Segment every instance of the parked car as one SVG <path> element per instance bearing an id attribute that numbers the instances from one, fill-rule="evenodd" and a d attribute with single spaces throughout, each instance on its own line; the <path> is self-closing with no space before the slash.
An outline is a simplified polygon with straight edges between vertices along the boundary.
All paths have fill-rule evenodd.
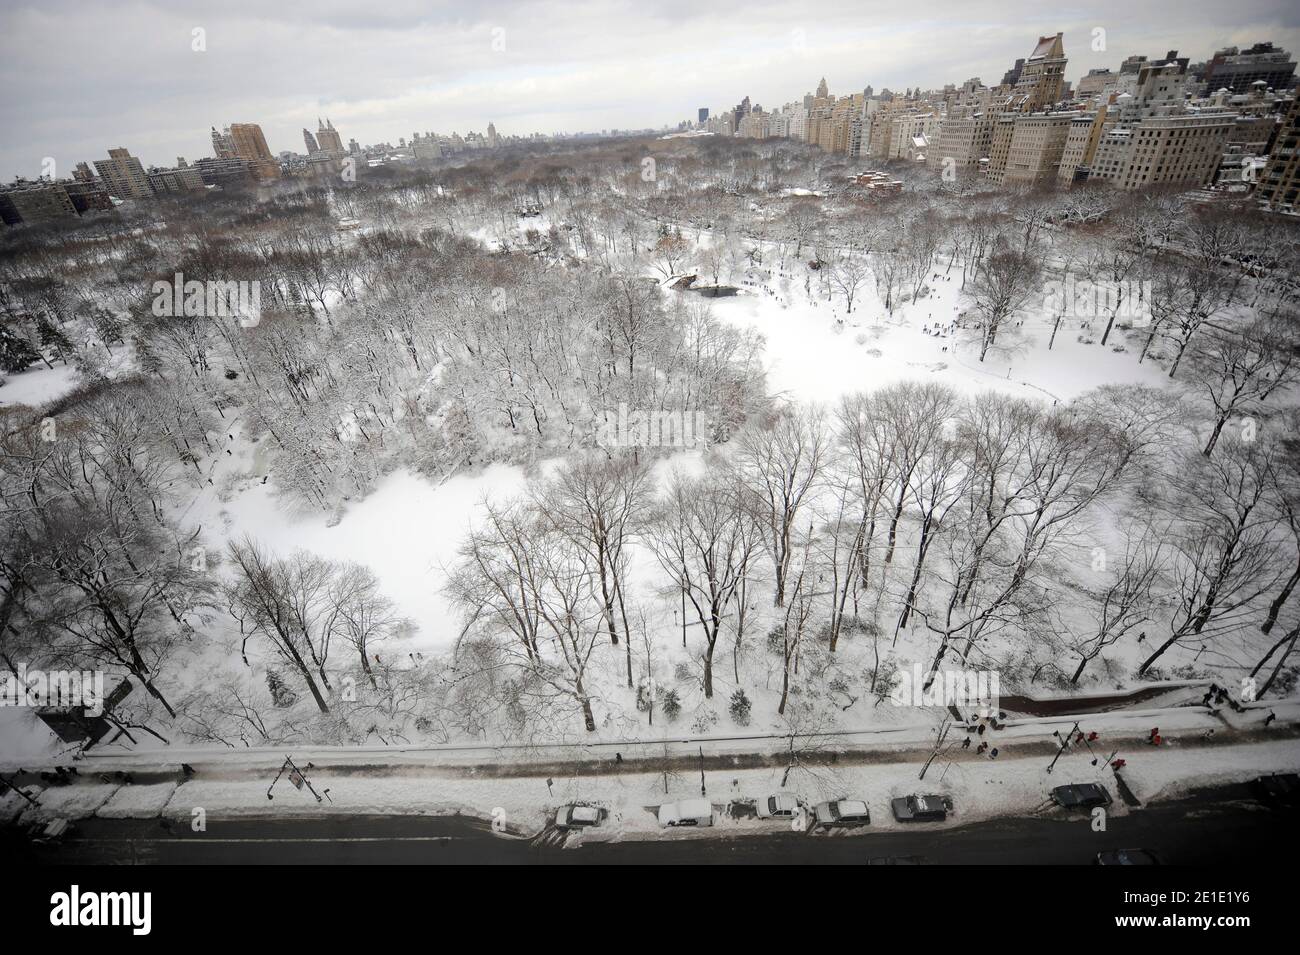
<path id="1" fill-rule="evenodd" d="M 953 810 L 952 800 L 948 797 L 940 795 L 914 795 L 896 798 L 891 801 L 891 807 L 895 820 L 902 822 L 913 821 L 917 822 L 944 821 L 948 812 Z"/>
<path id="2" fill-rule="evenodd" d="M 758 801 L 757 806 L 757 815 L 761 818 L 790 819 L 795 817 L 800 811 L 805 802 L 795 794 L 787 792 L 778 792 Z"/>
<path id="3" fill-rule="evenodd" d="M 847 799 L 819 803 L 814 809 L 813 813 L 816 825 L 821 828 L 846 827 L 868 825 L 870 821 L 868 806 L 864 801 Z"/>
<path id="4" fill-rule="evenodd" d="M 56 817 L 42 825 L 38 823 L 32 827 L 32 841 L 37 844 L 56 844 L 76 830 L 69 819 L 62 817 Z"/>
<path id="5" fill-rule="evenodd" d="M 658 812 L 658 820 L 661 827 L 696 826 L 713 826 L 713 808 L 706 798 L 692 798 L 661 805 Z"/>
<path id="6" fill-rule="evenodd" d="M 598 826 L 604 817 L 604 811 L 597 807 L 571 804 L 561 807 L 556 814 L 555 824 L 557 828 L 565 830 L 578 830 Z"/>
<path id="7" fill-rule="evenodd" d="M 1079 783 L 1059 786 L 1051 789 L 1051 797 L 1057 806 L 1070 810 L 1084 810 L 1102 806 L 1107 806 L 1112 802 L 1109 794 L 1099 783 Z"/>
<path id="8" fill-rule="evenodd" d="M 1148 849 L 1124 849 L 1106 850 L 1098 853 L 1095 859 L 1096 865 L 1161 865 L 1160 859 Z"/>
<path id="9" fill-rule="evenodd" d="M 1300 804 L 1300 775 L 1289 773 L 1287 774 L 1275 774 L 1259 777 L 1251 781 L 1251 788 L 1260 800 L 1275 806 L 1284 807 L 1294 807 Z"/>

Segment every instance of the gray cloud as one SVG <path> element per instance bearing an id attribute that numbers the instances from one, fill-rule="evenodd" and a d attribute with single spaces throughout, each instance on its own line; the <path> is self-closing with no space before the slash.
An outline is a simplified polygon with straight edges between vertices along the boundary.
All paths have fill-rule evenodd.
<path id="1" fill-rule="evenodd" d="M 101 159 L 109 146 L 126 145 L 147 164 L 210 155 L 208 127 L 237 121 L 261 123 L 273 150 L 302 149 L 300 130 L 328 114 L 345 137 L 366 143 L 409 136 L 412 131 L 484 129 L 490 119 L 503 134 L 659 126 L 693 116 L 699 105 L 717 109 L 747 96 L 769 107 L 797 98 L 826 76 L 833 92 L 940 85 L 976 76 L 995 83 L 1016 57 L 1028 54 L 1038 34 L 1064 30 L 1071 80 L 1095 66 L 1114 66 L 1129 53 L 1161 54 L 1170 48 L 1200 60 L 1222 45 L 1270 39 L 1294 50 L 1300 46 L 1300 14 L 1291 2 L 1195 0 L 1149 4 L 1115 0 L 1054 6 L 1021 0 L 993 4 L 939 0 L 923 5 L 834 0 L 802 5 L 785 2 L 597 2 L 498 0 L 458 4 L 384 0 L 195 3 L 140 0 L 118 4 L 8 0 L 0 16 L 0 32 L 8 41 L 0 69 L 5 95 L 0 111 L 0 177 L 38 174 L 44 156 L 55 157 L 61 175 L 79 160 Z M 194 28 L 206 30 L 206 53 L 190 49 Z M 1106 30 L 1106 51 L 1090 49 L 1095 27 Z M 492 50 L 493 29 L 504 29 L 505 51 Z"/>

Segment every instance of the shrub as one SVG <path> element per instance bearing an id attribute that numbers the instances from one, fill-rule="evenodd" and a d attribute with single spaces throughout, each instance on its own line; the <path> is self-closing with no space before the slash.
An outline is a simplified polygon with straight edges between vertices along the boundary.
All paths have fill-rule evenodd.
<path id="1" fill-rule="evenodd" d="M 741 726 L 748 726 L 750 722 L 752 704 L 743 689 L 738 688 L 733 693 L 730 699 L 729 710 L 734 721 Z"/>
<path id="2" fill-rule="evenodd" d="M 277 670 L 269 669 L 266 676 L 266 681 L 274 707 L 283 708 L 291 706 L 297 701 L 298 695 L 284 680 L 280 675 Z"/>
<path id="3" fill-rule="evenodd" d="M 673 689 L 669 689 L 664 694 L 662 698 L 662 710 L 666 717 L 671 721 L 675 720 L 680 714 L 681 710 L 681 703 L 677 691 Z"/>

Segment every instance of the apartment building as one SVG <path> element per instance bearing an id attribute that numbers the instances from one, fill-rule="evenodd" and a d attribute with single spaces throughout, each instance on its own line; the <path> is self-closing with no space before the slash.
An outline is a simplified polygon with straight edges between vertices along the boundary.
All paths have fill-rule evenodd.
<path id="1" fill-rule="evenodd" d="M 1077 115 L 1070 123 L 1057 172 L 1057 181 L 1063 187 L 1089 178 L 1098 145 L 1107 126 L 1107 107 L 1103 105 L 1095 112 Z"/>
<path id="2" fill-rule="evenodd" d="M 153 194 L 182 193 L 193 191 L 202 191 L 205 187 L 203 176 L 198 169 L 188 166 L 179 166 L 175 168 L 152 168 L 145 174 Z"/>
<path id="3" fill-rule="evenodd" d="M 1204 186 L 1211 182 L 1222 157 L 1225 143 L 1234 126 L 1235 114 L 1224 112 L 1201 112 L 1151 118 L 1131 126 L 1121 126 L 1111 129 L 1102 136 L 1098 145 L 1090 177 L 1105 179 L 1120 189 L 1130 190 L 1160 185 Z"/>
<path id="4" fill-rule="evenodd" d="M 1001 113 L 994 118 L 990 139 L 988 162 L 985 168 L 985 175 L 993 184 L 1001 184 L 1005 173 L 1016 122 L 1016 113 Z"/>
<path id="5" fill-rule="evenodd" d="M 23 223 L 38 223 L 77 216 L 75 207 L 62 184 L 43 180 L 34 182 L 21 180 L 0 190 L 0 219 L 8 225 Z"/>
<path id="6" fill-rule="evenodd" d="M 927 155 L 927 164 L 933 168 L 941 168 L 950 161 L 958 175 L 967 173 L 980 167 L 983 160 L 988 159 L 995 119 L 991 115 L 980 113 L 974 115 L 944 119 L 939 126 Z"/>
<path id="7" fill-rule="evenodd" d="M 1078 113 L 1064 112 L 1060 113 L 1034 114 L 1018 116 L 1014 122 L 1012 136 L 1007 148 L 1007 156 L 1000 183 L 1013 186 L 1031 186 L 1056 180 L 1068 133 Z"/>
<path id="8" fill-rule="evenodd" d="M 1039 38 L 1035 48 L 1021 70 L 1012 91 L 1010 109 L 1021 112 L 1038 112 L 1060 101 L 1064 91 L 1064 72 L 1067 62 L 1063 46 L 1062 34 L 1058 33 L 1053 36 Z"/>
<path id="9" fill-rule="evenodd" d="M 1266 165 L 1256 184 L 1256 197 L 1265 208 L 1275 211 L 1293 214 L 1300 212 L 1300 96 L 1292 100 L 1279 129 Z"/>
<path id="10" fill-rule="evenodd" d="M 119 147 L 108 150 L 109 160 L 94 160 L 95 167 L 106 189 L 111 195 L 123 200 L 151 196 L 153 193 L 140 160 L 130 155 L 129 150 Z"/>
<path id="11" fill-rule="evenodd" d="M 260 126 L 253 123 L 235 123 L 228 127 L 227 134 L 234 151 L 234 157 L 247 160 L 255 178 L 266 180 L 278 178 L 280 174 L 279 164 L 270 151 Z"/>
<path id="12" fill-rule="evenodd" d="M 1213 91 L 1224 88 L 1234 92 L 1248 92 L 1257 81 L 1277 90 L 1287 90 L 1292 84 L 1297 64 L 1287 52 L 1277 48 L 1271 43 L 1257 43 L 1244 51 L 1234 46 L 1219 50 L 1205 66 L 1203 80 L 1208 90 Z"/>
<path id="13" fill-rule="evenodd" d="M 889 143 L 885 158 L 914 160 L 918 146 L 917 140 L 926 141 L 936 134 L 939 124 L 939 118 L 936 114 L 904 112 L 894 115 L 892 120 Z"/>

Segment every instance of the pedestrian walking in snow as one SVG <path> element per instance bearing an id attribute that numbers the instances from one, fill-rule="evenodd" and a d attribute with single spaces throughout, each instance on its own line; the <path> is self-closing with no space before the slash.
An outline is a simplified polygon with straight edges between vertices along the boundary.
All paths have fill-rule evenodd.
<path id="1" fill-rule="evenodd" d="M 1266 727 L 1277 718 L 1274 712 L 1270 710 L 1270 711 L 1264 720 L 1262 724 Z"/>

